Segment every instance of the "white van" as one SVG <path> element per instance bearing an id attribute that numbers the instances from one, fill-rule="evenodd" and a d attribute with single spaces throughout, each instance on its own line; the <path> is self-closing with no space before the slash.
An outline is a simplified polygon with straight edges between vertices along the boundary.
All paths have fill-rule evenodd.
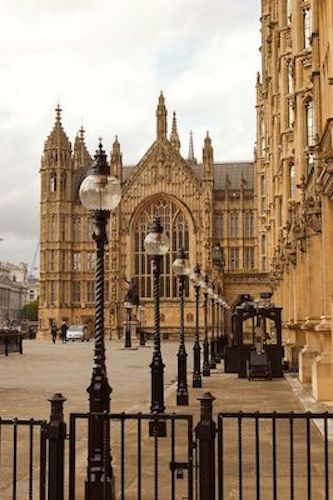
<path id="1" fill-rule="evenodd" d="M 87 326 L 83 325 L 70 325 L 67 331 L 66 338 L 67 341 L 73 341 L 77 340 L 84 341 L 89 341 L 89 334 Z"/>

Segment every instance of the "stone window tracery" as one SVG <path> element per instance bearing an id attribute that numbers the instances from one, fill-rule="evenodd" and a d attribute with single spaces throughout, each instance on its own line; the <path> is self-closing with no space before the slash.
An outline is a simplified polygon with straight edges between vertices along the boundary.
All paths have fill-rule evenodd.
<path id="1" fill-rule="evenodd" d="M 222 214 L 218 214 L 215 218 L 215 236 L 220 239 L 224 238 L 224 215 Z"/>
<path id="2" fill-rule="evenodd" d="M 50 175 L 50 191 L 51 193 L 55 193 L 56 192 L 57 184 L 57 177 L 56 172 L 52 171 Z"/>
<path id="3" fill-rule="evenodd" d="M 81 237 L 81 218 L 77 216 L 73 218 L 73 241 L 80 241 Z"/>
<path id="4" fill-rule="evenodd" d="M 239 236 L 239 216 L 238 212 L 231 212 L 230 217 L 230 236 L 231 238 L 235 238 Z"/>
<path id="5" fill-rule="evenodd" d="M 166 200 L 152 201 L 143 209 L 134 224 L 134 272 L 138 285 L 140 298 L 153 298 L 153 286 L 152 263 L 151 258 L 146 253 L 144 249 L 144 240 L 149 231 L 149 227 L 155 215 L 159 215 L 161 219 L 161 223 L 170 241 L 170 247 L 169 251 L 163 258 L 161 264 L 160 293 L 161 297 L 168 298 L 178 297 L 178 288 L 177 279 L 173 274 L 172 264 L 180 247 L 183 247 L 188 257 L 189 249 L 189 227 L 184 212 L 172 202 Z M 188 280 L 186 280 L 186 296 L 188 296 L 189 290 Z"/>
<path id="6" fill-rule="evenodd" d="M 308 7 L 304 9 L 303 14 L 303 19 L 304 39 L 304 48 L 308 49 L 311 47 L 312 35 L 312 12 L 310 8 L 311 7 Z"/>

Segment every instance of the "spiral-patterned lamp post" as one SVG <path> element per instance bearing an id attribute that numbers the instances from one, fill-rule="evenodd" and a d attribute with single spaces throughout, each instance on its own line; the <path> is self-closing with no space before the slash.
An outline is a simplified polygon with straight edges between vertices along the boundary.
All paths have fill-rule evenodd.
<path id="1" fill-rule="evenodd" d="M 202 373 L 204 377 L 210 376 L 209 355 L 208 329 L 208 286 L 209 282 L 207 274 L 204 280 L 201 285 L 202 290 L 204 299 L 204 331 L 203 354 L 203 371 Z"/>
<path id="2" fill-rule="evenodd" d="M 215 321 L 216 325 L 215 346 L 215 360 L 216 364 L 221 362 L 220 349 L 219 341 L 220 337 L 220 327 L 219 306 L 219 298 L 218 293 L 214 295 L 216 312 Z"/>
<path id="3" fill-rule="evenodd" d="M 216 369 L 215 352 L 215 298 L 214 284 L 211 289 L 209 287 L 208 294 L 211 300 L 211 330 L 210 351 L 210 358 L 209 365 L 210 369 Z"/>
<path id="4" fill-rule="evenodd" d="M 194 287 L 195 295 L 195 339 L 193 349 L 193 364 L 192 387 L 195 388 L 202 388 L 201 365 L 201 349 L 199 339 L 199 310 L 200 288 L 200 282 L 202 278 L 201 274 L 201 270 L 199 264 L 197 264 L 194 269 L 192 279 Z"/>
<path id="5" fill-rule="evenodd" d="M 179 348 L 177 356 L 178 358 L 178 380 L 176 396 L 177 405 L 185 406 L 189 404 L 188 399 L 187 370 L 187 355 L 185 346 L 184 325 L 184 306 L 185 280 L 189 273 L 189 267 L 185 252 L 183 248 L 180 248 L 173 263 L 173 268 L 174 274 L 178 277 L 179 285 L 180 311 L 179 343 Z"/>
<path id="6" fill-rule="evenodd" d="M 96 284 L 95 307 L 95 332 L 94 361 L 91 382 L 87 390 L 89 394 L 89 410 L 91 414 L 107 414 L 110 410 L 110 397 L 112 390 L 109 384 L 105 363 L 104 324 L 104 250 L 107 242 L 106 223 L 110 216 L 110 211 L 117 207 L 121 199 L 121 190 L 119 181 L 110 175 L 110 171 L 106 156 L 100 141 L 99 147 L 95 154 L 93 163 L 86 177 L 81 184 L 79 193 L 82 204 L 90 211 L 94 226 L 93 238 L 96 243 Z M 87 478 L 85 486 L 85 498 L 91 500 L 99 500 L 103 498 L 109 500 L 115 500 L 114 479 L 110 448 L 110 422 L 108 418 L 90 416 L 89 420 L 88 439 L 88 459 Z"/>
<path id="7" fill-rule="evenodd" d="M 144 247 L 147 253 L 152 257 L 153 269 L 153 296 L 154 318 L 154 345 L 152 361 L 150 365 L 151 371 L 151 412 L 156 414 L 160 413 L 164 413 L 165 409 L 164 400 L 164 365 L 161 352 L 160 343 L 160 275 L 161 263 L 163 256 L 169 251 L 169 241 L 167 237 L 163 232 L 163 228 L 159 216 L 155 216 L 149 232 L 144 241 Z"/>

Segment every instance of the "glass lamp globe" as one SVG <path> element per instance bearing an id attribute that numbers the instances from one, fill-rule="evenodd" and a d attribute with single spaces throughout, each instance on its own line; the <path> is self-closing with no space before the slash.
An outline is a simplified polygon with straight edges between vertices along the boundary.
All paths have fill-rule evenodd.
<path id="1" fill-rule="evenodd" d="M 217 294 L 213 294 L 215 295 L 213 297 L 215 301 L 218 301 L 219 298 Z"/>
<path id="2" fill-rule="evenodd" d="M 207 292 L 210 298 L 213 298 L 214 296 L 214 292 L 212 288 L 208 287 Z"/>
<path id="3" fill-rule="evenodd" d="M 134 308 L 134 306 L 132 302 L 128 301 L 127 300 L 124 304 L 124 306 L 125 308 L 130 310 Z"/>
<path id="4" fill-rule="evenodd" d="M 156 255 L 163 256 L 168 252 L 169 248 L 169 240 L 167 236 L 163 233 L 156 233 L 150 232 L 145 238 L 144 243 L 144 247 L 146 252 L 150 255 Z"/>
<path id="5" fill-rule="evenodd" d="M 79 192 L 80 199 L 84 207 L 89 210 L 104 211 L 112 211 L 119 205 L 121 198 L 121 188 L 119 180 L 117 178 L 103 174 L 91 174 L 86 177 L 81 184 Z"/>
<path id="6" fill-rule="evenodd" d="M 173 270 L 176 276 L 180 277 L 189 275 L 190 271 L 189 267 L 189 263 L 187 259 L 185 254 L 184 249 L 180 249 L 172 265 L 173 266 Z"/>
<path id="7" fill-rule="evenodd" d="M 150 231 L 145 238 L 144 243 L 144 248 L 148 255 L 154 256 L 164 256 L 168 252 L 169 248 L 169 240 L 167 236 L 163 233 L 163 229 L 160 223 L 160 217 L 155 217 Z"/>

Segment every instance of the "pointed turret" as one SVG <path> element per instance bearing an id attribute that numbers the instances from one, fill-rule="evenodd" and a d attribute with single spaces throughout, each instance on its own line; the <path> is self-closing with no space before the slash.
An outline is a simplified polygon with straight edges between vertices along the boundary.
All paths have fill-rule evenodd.
<path id="1" fill-rule="evenodd" d="M 213 149 L 210 137 L 209 138 L 209 133 L 207 130 L 207 134 L 204 141 L 203 156 L 204 178 L 206 180 L 213 180 L 213 170 L 214 164 L 213 153 Z"/>
<path id="2" fill-rule="evenodd" d="M 187 161 L 192 164 L 196 164 L 197 162 L 197 161 L 194 155 L 194 150 L 193 137 L 193 133 L 194 132 L 190 131 L 189 149 L 189 153 L 188 156 Z"/>
<path id="3" fill-rule="evenodd" d="M 179 152 L 180 150 L 180 146 L 181 146 L 177 129 L 177 125 L 176 114 L 174 111 L 173 116 L 172 127 L 172 131 L 170 136 L 170 140 L 171 144 L 176 151 Z"/>
<path id="4" fill-rule="evenodd" d="M 61 120 L 61 109 L 59 103 L 55 109 L 56 113 L 56 118 L 54 126 L 52 130 L 44 144 L 44 151 L 57 150 L 67 151 L 70 152 L 71 150 L 71 144 L 63 128 Z"/>
<path id="5" fill-rule="evenodd" d="M 113 144 L 111 155 L 110 154 L 111 160 L 111 175 L 112 175 L 119 179 L 122 184 L 123 175 L 123 171 L 122 156 L 120 144 L 118 140 L 118 136 L 116 134 L 115 139 L 115 140 Z"/>
<path id="6" fill-rule="evenodd" d="M 159 97 L 159 101 L 158 106 L 156 111 L 157 125 L 157 139 L 166 139 L 167 137 L 167 111 L 165 106 L 165 102 L 162 90 Z"/>
<path id="7" fill-rule="evenodd" d="M 82 167 L 87 167 L 92 163 L 92 159 L 87 149 L 85 144 L 84 133 L 85 132 L 82 126 L 76 136 L 74 143 L 74 169 Z"/>

